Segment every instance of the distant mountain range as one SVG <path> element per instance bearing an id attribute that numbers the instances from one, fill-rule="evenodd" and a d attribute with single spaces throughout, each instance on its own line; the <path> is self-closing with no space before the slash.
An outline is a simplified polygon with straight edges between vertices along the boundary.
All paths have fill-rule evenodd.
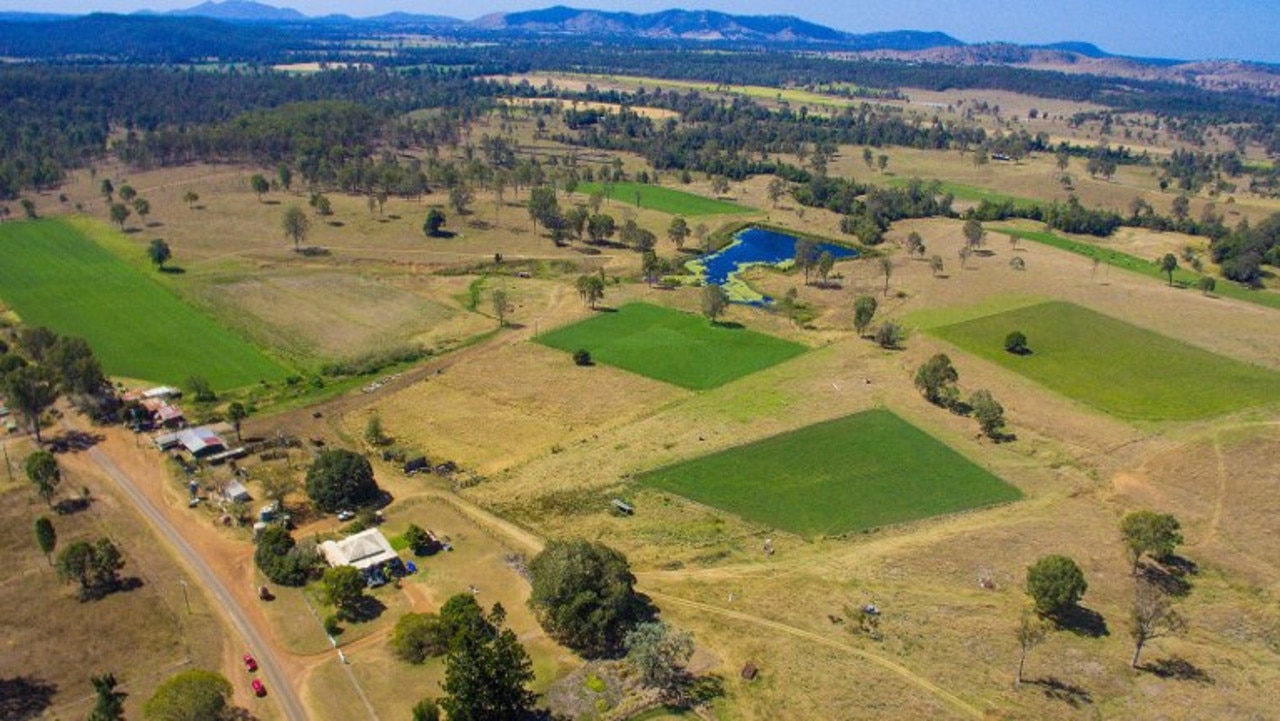
<path id="1" fill-rule="evenodd" d="M 748 16 L 709 11 L 670 10 L 643 14 L 557 7 L 530 11 L 492 14 L 473 20 L 400 12 L 361 18 L 344 15 L 308 16 L 298 11 L 249 0 L 207 0 L 189 8 L 162 13 L 144 11 L 130 16 L 99 14 L 77 16 L 36 13 L 0 13 L 0 55 L 15 57 L 101 56 L 153 61 L 181 61 L 192 56 L 226 58 L 269 50 L 282 52 L 308 45 L 321 36 L 388 33 L 440 35 L 465 39 L 575 37 L 605 41 L 616 39 L 737 46 L 762 46 L 830 53 L 843 56 L 958 65 L 1003 65 L 1125 78 L 1189 83 L 1216 89 L 1244 89 L 1280 96 L 1280 66 L 1234 61 L 1190 62 L 1114 55 L 1087 42 L 1063 42 L 1036 46 L 1007 43 L 967 44 L 945 33 L 908 30 L 863 34 L 848 33 L 791 16 Z M 54 33 L 35 26 L 48 22 L 67 22 Z"/>

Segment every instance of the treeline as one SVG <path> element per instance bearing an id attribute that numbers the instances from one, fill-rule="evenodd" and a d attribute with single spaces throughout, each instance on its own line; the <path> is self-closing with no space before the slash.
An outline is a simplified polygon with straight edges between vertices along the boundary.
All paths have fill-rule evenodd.
<path id="1" fill-rule="evenodd" d="M 485 111 L 496 86 L 463 78 L 451 70 L 415 70 L 405 71 L 340 69 L 306 75 L 294 75 L 263 69 L 231 69 L 225 72 L 200 72 L 190 69 L 140 67 L 92 68 L 15 66 L 0 71 L 0 198 L 12 198 L 24 188 L 47 188 L 61 181 L 67 170 L 81 167 L 106 154 L 113 131 L 125 130 L 125 139 L 117 146 L 125 160 L 142 166 L 199 160 L 256 160 L 272 163 L 287 156 L 316 158 L 322 151 L 337 153 L 330 166 L 373 153 L 375 139 L 396 147 L 456 140 L 458 123 Z M 447 108 L 446 117 L 391 124 L 390 119 L 421 108 Z M 336 118 L 323 118 L 324 110 L 340 110 Z"/>
<path id="2" fill-rule="evenodd" d="M 93 62 L 163 63 L 197 62 L 204 58 L 217 58 L 222 62 L 246 61 L 267 63 L 284 62 L 295 53 L 316 49 L 319 45 L 311 40 L 280 28 L 258 24 L 233 24 L 208 18 L 99 14 L 45 21 L 0 21 L 0 54 L 7 57 L 32 58 L 62 61 L 70 57 Z"/>
<path id="3" fill-rule="evenodd" d="M 1170 82 L 1134 80 L 991 65 L 971 66 L 837 59 L 818 55 L 767 51 L 706 53 L 698 49 L 613 46 L 607 47 L 571 42 L 560 43 L 540 42 L 497 46 L 419 50 L 418 57 L 449 63 L 500 66 L 512 74 L 538 70 L 634 75 L 673 80 L 691 80 L 732 85 L 803 86 L 842 83 L 887 90 L 909 87 L 938 91 L 969 89 L 1005 90 L 1040 97 L 1092 102 L 1121 110 L 1185 117 L 1194 116 L 1214 122 L 1276 123 L 1280 118 L 1280 101 L 1244 92 L 1218 92 Z"/>

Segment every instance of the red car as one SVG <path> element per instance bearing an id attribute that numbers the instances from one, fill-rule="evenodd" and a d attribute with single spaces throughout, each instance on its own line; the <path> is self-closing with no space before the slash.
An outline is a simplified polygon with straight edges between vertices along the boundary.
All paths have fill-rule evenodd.
<path id="1" fill-rule="evenodd" d="M 258 670 L 258 664 L 252 655 L 246 653 L 243 657 L 243 662 L 248 672 L 252 673 Z"/>
<path id="2" fill-rule="evenodd" d="M 251 686 L 256 696 L 263 697 L 266 695 L 266 689 L 262 682 L 258 679 L 254 679 L 251 684 Z"/>

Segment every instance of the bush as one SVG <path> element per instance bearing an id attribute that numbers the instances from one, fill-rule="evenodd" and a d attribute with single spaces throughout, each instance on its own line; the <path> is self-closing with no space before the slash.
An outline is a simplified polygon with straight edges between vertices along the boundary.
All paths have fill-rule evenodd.
<path id="1" fill-rule="evenodd" d="M 280 526 L 269 526 L 259 537 L 254 555 L 255 563 L 265 576 L 274 583 L 284 586 L 302 587 L 310 577 L 318 562 L 318 558 L 313 549 L 306 547 L 299 547 L 286 529 Z"/>
<path id="2" fill-rule="evenodd" d="M 1037 612 L 1043 616 L 1058 618 L 1065 616 L 1079 601 L 1087 589 L 1087 583 L 1078 565 L 1070 558 L 1060 555 L 1049 555 L 1040 559 L 1027 570 L 1027 591 L 1034 601 Z"/>
<path id="3" fill-rule="evenodd" d="M 307 472 L 306 485 L 308 495 L 320 510 L 331 513 L 348 508 L 372 504 L 380 500 L 381 492 L 375 480 L 370 462 L 363 456 L 347 450 L 338 449 L 322 452 Z"/>
<path id="4" fill-rule="evenodd" d="M 889 321 L 881 324 L 877 330 L 875 336 L 875 340 L 882 348 L 889 349 L 895 349 L 899 347 L 903 335 L 901 326 L 894 322 Z"/>
<path id="5" fill-rule="evenodd" d="M 558 641 L 587 657 L 609 656 L 620 651 L 626 633 L 649 614 L 649 609 L 633 589 L 635 580 L 626 558 L 621 553 L 602 544 L 577 539 L 573 541 L 553 541 L 528 564 L 532 588 L 530 601 L 544 629 Z"/>
<path id="6" fill-rule="evenodd" d="M 1028 345 L 1027 337 L 1020 331 L 1013 331 L 1006 336 L 1004 342 L 1004 347 L 1007 352 L 1019 355 L 1024 355 L 1030 352 Z"/>
<path id="7" fill-rule="evenodd" d="M 402 616 L 397 622 L 390 636 L 391 651 L 401 660 L 414 664 L 421 664 L 429 658 L 442 656 L 448 652 L 450 637 L 449 628 L 437 615 L 424 613 L 409 613 Z"/>
<path id="8" fill-rule="evenodd" d="M 330 636 L 336 636 L 342 633 L 342 629 L 337 614 L 329 614 L 323 620 L 323 626 L 326 633 Z"/>
<path id="9" fill-rule="evenodd" d="M 573 353 L 573 360 L 576 365 L 581 366 L 591 366 L 593 363 L 590 352 L 584 349 L 579 349 Z"/>

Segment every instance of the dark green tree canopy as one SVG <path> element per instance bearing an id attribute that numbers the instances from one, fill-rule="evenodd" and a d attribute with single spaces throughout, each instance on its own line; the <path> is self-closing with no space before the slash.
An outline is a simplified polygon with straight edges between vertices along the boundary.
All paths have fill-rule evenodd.
<path id="1" fill-rule="evenodd" d="M 634 589 L 635 580 L 625 556 L 605 545 L 581 540 L 553 541 L 529 563 L 532 588 L 530 602 L 544 628 L 560 642 L 589 658 L 616 655 L 621 649 L 626 633 L 649 615 L 650 610 Z"/>
<path id="2" fill-rule="evenodd" d="M 489 615 L 467 623 L 454 637 L 446 660 L 445 695 L 440 704 L 446 710 L 449 721 L 518 721 L 529 716 L 537 696 L 525 687 L 534 679 L 531 661 L 511 629 L 502 628 L 505 613 L 498 604 Z M 475 604 L 471 595 L 464 595 L 471 603 L 460 602 L 455 610 Z M 450 603 L 446 603 L 441 615 L 443 621 Z"/>
<path id="3" fill-rule="evenodd" d="M 143 707 L 144 718 L 148 721 L 221 721 L 228 706 L 228 699 L 232 693 L 231 684 L 219 674 L 211 671 L 195 669 L 181 672 L 162 683 Z"/>
<path id="4" fill-rule="evenodd" d="M 298 547 L 287 529 L 278 525 L 271 525 L 259 536 L 254 555 L 255 563 L 268 579 L 277 584 L 288 586 L 303 586 L 309 578 L 318 560 L 311 549 Z"/>
<path id="5" fill-rule="evenodd" d="M 936 354 L 919 367 L 914 380 L 915 385 L 929 402 L 938 405 L 948 405 L 954 401 L 958 392 L 954 384 L 958 381 L 958 374 L 947 354 Z"/>
<path id="6" fill-rule="evenodd" d="M 306 487 L 308 495 L 320 510 L 331 513 L 348 508 L 370 505 L 380 500 L 381 492 L 375 480 L 372 467 L 368 459 L 361 455 L 347 450 L 338 449 L 323 451 L 307 472 Z"/>
<path id="7" fill-rule="evenodd" d="M 1050 555 L 1041 558 L 1027 570 L 1027 591 L 1034 601 L 1037 612 L 1043 616 L 1059 619 L 1068 614 L 1077 604 L 1087 589 L 1087 583 L 1079 566 L 1070 558 L 1060 555 Z"/>
<path id="8" fill-rule="evenodd" d="M 1121 522 L 1121 530 L 1125 545 L 1135 569 L 1144 554 L 1158 560 L 1172 556 L 1178 545 L 1183 542 L 1179 522 L 1172 514 L 1160 514 L 1146 509 L 1125 514 Z"/>

